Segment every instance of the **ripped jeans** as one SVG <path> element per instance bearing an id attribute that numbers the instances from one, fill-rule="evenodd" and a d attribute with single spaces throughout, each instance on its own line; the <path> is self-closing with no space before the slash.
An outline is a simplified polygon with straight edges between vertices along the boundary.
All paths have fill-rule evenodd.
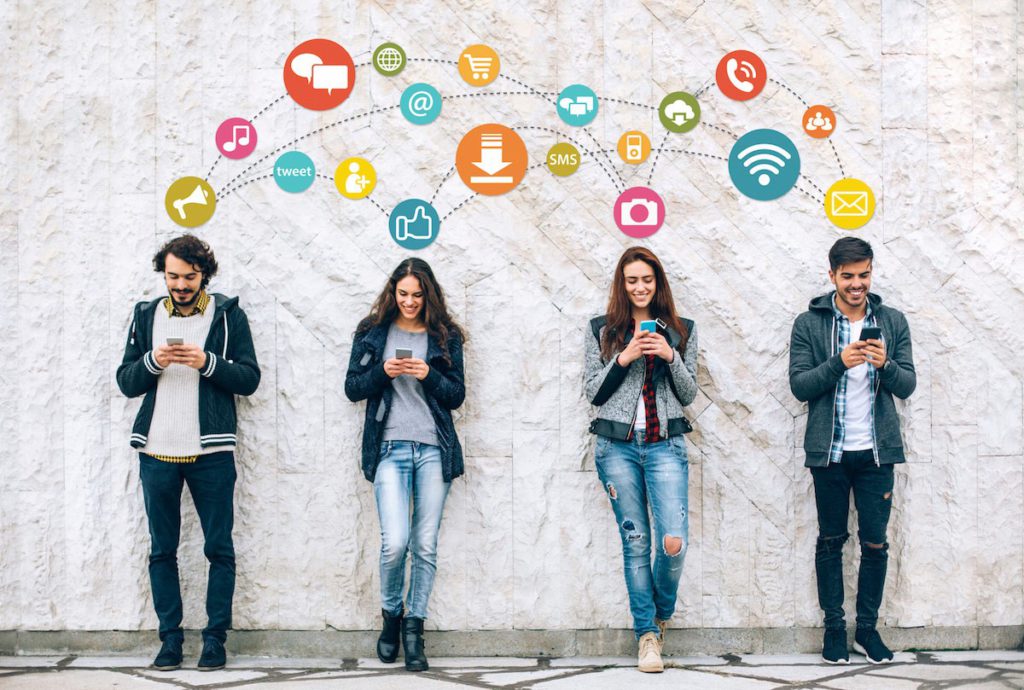
<path id="1" fill-rule="evenodd" d="M 872 450 L 843 451 L 841 462 L 811 469 L 817 510 L 819 531 L 816 549 L 816 573 L 819 604 L 824 613 L 825 629 L 845 629 L 842 549 L 849 536 L 847 529 L 851 488 L 853 493 L 858 519 L 858 535 L 861 547 L 861 556 L 856 599 L 856 624 L 858 629 L 874 629 L 876 625 L 884 588 L 888 562 L 886 531 L 891 511 L 894 482 L 893 465 L 887 463 L 876 467 Z"/>
<path id="2" fill-rule="evenodd" d="M 669 620 L 673 614 L 688 541 L 688 462 L 685 441 L 681 435 L 654 443 L 646 443 L 639 432 L 628 442 L 598 436 L 595 457 L 598 474 L 612 505 L 623 547 L 624 573 L 636 638 L 648 632 L 660 632 L 654 620 Z M 652 543 L 656 545 L 653 566 L 651 560 Z M 653 516 L 653 541 L 648 505 Z"/>

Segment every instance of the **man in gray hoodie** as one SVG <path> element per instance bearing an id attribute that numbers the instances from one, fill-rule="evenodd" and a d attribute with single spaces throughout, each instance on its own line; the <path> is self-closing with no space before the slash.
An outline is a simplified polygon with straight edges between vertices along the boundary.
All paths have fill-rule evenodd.
<path id="1" fill-rule="evenodd" d="M 827 663 L 844 664 L 849 662 L 843 604 L 842 548 L 848 538 L 849 497 L 852 489 L 857 512 L 861 559 L 857 585 L 855 649 L 873 663 L 890 663 L 893 657 L 876 630 L 888 561 L 886 531 L 892 504 L 893 464 L 905 462 L 899 419 L 892 396 L 907 399 L 916 387 L 910 332 L 905 315 L 883 304 L 881 298 L 870 292 L 873 256 L 870 244 L 856 237 L 843 237 L 829 251 L 829 277 L 836 290 L 811 300 L 808 310 L 795 319 L 791 337 L 789 374 L 791 390 L 798 400 L 809 403 L 804 447 L 814 486 L 819 528 L 816 549 L 816 572 L 819 603 L 824 613 L 825 630 L 822 656 Z"/>

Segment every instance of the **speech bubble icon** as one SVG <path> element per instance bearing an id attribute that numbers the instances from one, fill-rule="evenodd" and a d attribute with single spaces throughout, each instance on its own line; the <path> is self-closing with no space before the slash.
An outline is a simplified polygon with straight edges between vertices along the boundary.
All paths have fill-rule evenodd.
<path id="1" fill-rule="evenodd" d="M 327 90 L 329 96 L 333 89 L 344 89 L 348 87 L 348 67 L 344 65 L 328 65 L 318 64 L 312 66 L 312 85 L 314 89 Z"/>
<path id="2" fill-rule="evenodd" d="M 294 57 L 290 66 L 292 71 L 299 76 L 303 77 L 310 81 L 312 80 L 313 66 L 322 64 L 322 60 L 319 56 L 309 53 L 304 53 Z"/>

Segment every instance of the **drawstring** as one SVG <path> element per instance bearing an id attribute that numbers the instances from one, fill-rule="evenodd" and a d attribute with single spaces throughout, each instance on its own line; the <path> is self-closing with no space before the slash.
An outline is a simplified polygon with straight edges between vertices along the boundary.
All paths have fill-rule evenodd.
<path id="1" fill-rule="evenodd" d="M 135 343 L 136 321 L 133 317 L 131 333 L 130 344 L 134 345 Z"/>
<path id="2" fill-rule="evenodd" d="M 225 331 L 224 343 L 222 353 L 222 358 L 226 360 L 226 352 L 228 344 L 228 338 L 229 334 L 228 325 L 226 317 L 226 310 L 222 315 Z"/>

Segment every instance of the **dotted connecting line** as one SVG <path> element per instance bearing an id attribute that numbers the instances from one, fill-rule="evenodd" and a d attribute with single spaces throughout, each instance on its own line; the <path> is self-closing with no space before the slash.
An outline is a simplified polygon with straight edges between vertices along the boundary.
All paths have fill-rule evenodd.
<path id="1" fill-rule="evenodd" d="M 813 195 L 798 185 L 794 185 L 796 189 L 804 194 L 813 201 L 818 204 L 824 204 L 824 198 L 818 198 Z"/>
<path id="2" fill-rule="evenodd" d="M 429 203 L 433 204 L 441 188 L 445 182 L 449 179 L 456 169 L 456 166 L 453 165 L 444 176 L 434 191 Z"/>
<path id="3" fill-rule="evenodd" d="M 553 105 L 555 105 L 555 101 L 553 100 L 553 96 L 558 95 L 554 92 L 543 92 L 521 80 L 504 74 L 499 74 L 499 78 L 506 79 L 515 83 L 547 101 Z"/>
<path id="4" fill-rule="evenodd" d="M 452 100 L 462 98 L 468 98 L 486 96 L 493 96 L 500 95 L 504 96 L 511 95 L 537 95 L 529 91 L 484 91 L 480 92 L 476 92 L 457 94 L 445 95 L 441 96 L 441 100 Z"/>
<path id="5" fill-rule="evenodd" d="M 770 77 L 767 80 L 779 86 L 787 91 L 800 101 L 804 106 L 805 108 L 810 107 L 806 100 L 786 84 L 780 81 Z"/>
<path id="6" fill-rule="evenodd" d="M 836 159 L 841 172 L 842 177 L 846 179 L 846 175 L 844 167 L 841 161 L 837 150 L 830 137 L 828 141 L 832 149 Z"/>
<path id="7" fill-rule="evenodd" d="M 616 98 L 597 96 L 598 100 L 623 104 L 643 108 L 654 111 L 659 109 L 655 106 Z"/>
<path id="8" fill-rule="evenodd" d="M 369 201 L 378 209 L 388 218 L 390 217 L 390 213 L 375 200 L 370 196 L 364 197 Z"/>
<path id="9" fill-rule="evenodd" d="M 287 97 L 287 92 L 286 92 L 262 108 L 253 116 L 248 121 L 253 122 L 269 109 Z M 217 165 L 223 157 L 223 154 L 220 154 L 211 167 L 204 179 L 208 180 L 208 179 L 212 174 Z"/>
<path id="10" fill-rule="evenodd" d="M 220 198 L 221 202 L 233 193 L 253 182 L 265 179 L 273 178 L 273 173 L 263 175 L 251 178 L 239 184 L 235 187 L 226 191 Z"/>
<path id="11" fill-rule="evenodd" d="M 605 166 L 604 162 L 592 151 L 582 144 L 576 139 L 554 129 L 542 126 L 532 125 L 520 125 L 511 129 L 516 130 L 534 130 L 547 132 L 570 141 L 585 153 L 591 156 L 594 161 L 602 168 L 612 182 L 618 192 L 624 191 L 625 186 L 624 181 L 620 185 L 612 174 Z M 598 147 L 597 151 L 602 151 Z"/>
<path id="12" fill-rule="evenodd" d="M 712 80 L 710 80 L 693 94 L 695 98 L 698 98 L 711 87 Z"/>
<path id="13" fill-rule="evenodd" d="M 229 187 L 238 179 L 269 158 L 304 139 L 341 124 L 371 115 L 395 109 L 401 106 L 397 104 L 380 108 L 376 108 L 348 117 L 313 130 L 277 148 L 265 155 L 242 171 L 224 186 Z"/>
<path id="14" fill-rule="evenodd" d="M 442 218 L 442 222 L 446 220 L 454 213 L 470 201 L 479 196 L 479 193 L 474 193 L 454 207 Z M 528 167 L 525 172 L 528 172 L 537 168 L 545 166 L 547 164 L 542 162 L 543 163 L 537 163 Z"/>
<path id="15" fill-rule="evenodd" d="M 824 197 L 825 193 L 819 186 L 805 174 L 801 173 L 799 176 L 805 180 L 812 186 Z"/>
<path id="16" fill-rule="evenodd" d="M 662 150 L 669 136 L 669 131 L 666 130 L 665 134 L 657 149 L 657 153 L 653 162 L 647 181 L 647 185 L 650 186 Z"/>
<path id="17" fill-rule="evenodd" d="M 702 121 L 699 123 L 711 128 L 721 132 L 731 137 L 735 140 L 739 140 L 739 136 L 735 134 L 731 131 L 724 127 L 706 122 Z"/>

